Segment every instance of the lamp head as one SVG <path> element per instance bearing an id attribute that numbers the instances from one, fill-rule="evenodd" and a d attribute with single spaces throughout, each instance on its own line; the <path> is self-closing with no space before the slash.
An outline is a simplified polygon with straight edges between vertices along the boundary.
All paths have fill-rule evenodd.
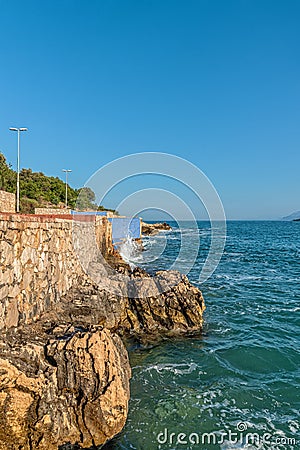
<path id="1" fill-rule="evenodd" d="M 24 127 L 21 128 L 11 127 L 10 126 L 9 130 L 14 131 L 22 131 L 20 132 L 24 131 L 28 131 L 28 129 Z"/>

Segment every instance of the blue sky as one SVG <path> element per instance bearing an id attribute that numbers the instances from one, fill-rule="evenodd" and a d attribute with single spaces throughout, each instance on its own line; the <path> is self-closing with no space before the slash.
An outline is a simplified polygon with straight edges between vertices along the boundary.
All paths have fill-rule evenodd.
<path id="1" fill-rule="evenodd" d="M 269 219 L 281 217 L 299 209 L 300 127 L 300 1 L 243 0 L 231 1 L 199 0 L 195 1 L 159 0 L 20 1 L 0 1 L 0 149 L 15 166 L 16 158 L 16 137 L 7 129 L 11 126 L 27 126 L 30 130 L 21 137 L 21 165 L 51 175 L 62 176 L 61 168 L 71 168 L 70 184 L 77 188 L 83 185 L 93 172 L 113 159 L 136 152 L 153 151 L 171 153 L 189 160 L 206 173 L 218 191 L 229 219 Z"/>

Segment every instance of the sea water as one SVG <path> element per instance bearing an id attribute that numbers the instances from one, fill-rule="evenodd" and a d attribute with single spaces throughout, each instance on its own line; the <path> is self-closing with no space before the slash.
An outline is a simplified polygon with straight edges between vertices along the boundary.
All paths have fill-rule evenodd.
<path id="1" fill-rule="evenodd" d="M 183 232 L 191 250 L 200 236 L 200 250 L 196 261 L 188 276 L 192 282 L 202 290 L 206 305 L 204 330 L 202 337 L 168 340 L 147 348 L 133 348 L 130 352 L 132 370 L 131 395 L 128 420 L 123 432 L 105 448 L 146 450 L 163 449 L 214 449 L 218 450 L 241 449 L 300 449 L 299 411 L 300 403 L 300 317 L 300 222 L 228 222 L 226 247 L 220 263 L 213 275 L 204 283 L 199 285 L 199 271 L 206 257 L 210 243 L 210 222 L 200 222 L 196 225 L 187 222 L 180 224 L 180 229 L 173 223 L 173 230 L 145 238 L 145 251 L 141 253 L 133 252 L 135 263 L 150 271 L 168 269 L 179 251 Z M 188 258 L 178 262 L 184 272 L 188 264 Z M 160 255 L 157 249 L 163 249 Z"/>

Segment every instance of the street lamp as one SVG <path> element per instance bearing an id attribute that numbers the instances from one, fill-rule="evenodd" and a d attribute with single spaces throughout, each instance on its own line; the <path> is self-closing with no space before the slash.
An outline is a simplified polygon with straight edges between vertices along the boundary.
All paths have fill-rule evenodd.
<path id="1" fill-rule="evenodd" d="M 16 209 L 17 213 L 19 213 L 20 207 L 20 133 L 24 131 L 27 131 L 27 128 L 22 128 L 10 127 L 9 129 L 12 131 L 16 131 L 18 134 L 18 144 L 17 163 L 17 202 Z"/>
<path id="2" fill-rule="evenodd" d="M 65 206 L 67 209 L 68 205 L 68 197 L 67 199 L 68 193 L 68 188 L 67 190 L 68 182 L 68 173 L 72 172 L 72 170 L 68 169 L 62 169 L 63 173 L 64 171 L 66 175 L 66 179 L 65 184 L 66 184 L 65 199 Z"/>

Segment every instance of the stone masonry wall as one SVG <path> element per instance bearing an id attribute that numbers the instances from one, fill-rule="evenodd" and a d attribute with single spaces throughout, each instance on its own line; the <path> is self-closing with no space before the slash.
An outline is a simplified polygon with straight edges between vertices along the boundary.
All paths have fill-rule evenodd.
<path id="1" fill-rule="evenodd" d="M 40 214 L 44 215 L 55 214 L 53 215 L 62 214 L 71 214 L 71 209 L 69 208 L 35 208 L 35 214 L 41 215 Z"/>
<path id="2" fill-rule="evenodd" d="M 9 193 L 5 191 L 1 190 L 0 191 L 0 212 L 5 212 L 14 213 L 15 211 L 15 194 Z"/>
<path id="3" fill-rule="evenodd" d="M 52 305 L 58 302 L 61 296 L 66 294 L 70 288 L 76 286 L 79 277 L 85 276 L 80 262 L 74 250 L 74 241 L 78 248 L 80 259 L 85 261 L 85 267 L 98 256 L 95 239 L 102 252 L 107 253 L 113 252 L 111 241 L 111 225 L 105 217 L 82 216 L 79 223 L 74 221 L 72 216 L 46 216 L 7 214 L 1 213 L 0 218 L 0 329 L 16 326 L 20 323 L 29 323 L 36 319 L 42 312 L 50 309 Z"/>

